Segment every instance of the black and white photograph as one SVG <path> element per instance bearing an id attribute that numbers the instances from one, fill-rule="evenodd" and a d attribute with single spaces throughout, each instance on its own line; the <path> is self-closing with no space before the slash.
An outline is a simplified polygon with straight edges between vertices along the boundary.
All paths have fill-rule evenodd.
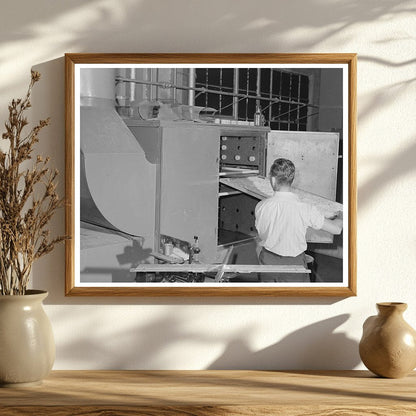
<path id="1" fill-rule="evenodd" d="M 351 289 L 350 251 L 355 247 L 351 234 L 350 219 L 354 207 L 350 200 L 355 198 L 351 181 L 352 167 L 351 97 L 350 68 L 347 61 L 273 63 L 255 62 L 217 63 L 205 62 L 202 54 L 200 63 L 126 62 L 93 63 L 79 59 L 72 67 L 71 88 L 67 87 L 67 113 L 69 120 L 72 178 L 71 210 L 73 221 L 71 288 L 115 288 L 165 294 L 188 288 L 197 291 L 224 289 L 244 294 L 254 289 L 273 292 L 287 289 L 299 294 L 304 289 Z M 74 99 L 68 101 L 68 89 Z"/>

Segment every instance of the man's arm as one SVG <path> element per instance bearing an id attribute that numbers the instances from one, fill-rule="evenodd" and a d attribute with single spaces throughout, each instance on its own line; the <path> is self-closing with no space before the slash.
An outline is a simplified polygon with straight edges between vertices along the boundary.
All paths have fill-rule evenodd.
<path id="1" fill-rule="evenodd" d="M 324 223 L 321 229 L 335 235 L 337 235 L 341 234 L 343 227 L 343 216 L 342 211 L 339 211 L 336 216 L 335 216 L 331 218 L 325 218 Z"/>

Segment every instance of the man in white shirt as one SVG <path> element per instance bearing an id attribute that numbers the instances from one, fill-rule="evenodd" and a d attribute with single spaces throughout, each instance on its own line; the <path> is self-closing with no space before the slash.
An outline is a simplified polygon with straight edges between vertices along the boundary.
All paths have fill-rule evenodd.
<path id="1" fill-rule="evenodd" d="M 306 238 L 306 231 L 308 227 L 325 230 L 333 234 L 340 234 L 342 230 L 342 218 L 338 217 L 334 219 L 325 218 L 314 206 L 300 201 L 297 195 L 293 193 L 291 187 L 295 174 L 295 166 L 291 160 L 280 158 L 275 160 L 270 170 L 270 179 L 272 187 L 275 191 L 273 196 L 258 203 L 255 210 L 256 221 L 255 225 L 262 243 L 263 247 L 259 255 L 259 264 L 274 265 L 300 265 L 306 267 L 305 251 L 307 247 Z M 296 273 L 260 273 L 260 280 L 271 282 L 309 282 L 308 274 Z"/>

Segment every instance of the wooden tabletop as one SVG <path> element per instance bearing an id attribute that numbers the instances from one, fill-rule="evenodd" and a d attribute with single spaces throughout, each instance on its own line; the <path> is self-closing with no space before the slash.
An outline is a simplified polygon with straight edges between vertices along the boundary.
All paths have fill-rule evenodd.
<path id="1" fill-rule="evenodd" d="M 0 415 L 84 415 L 110 416 L 117 415 L 138 415 L 155 416 L 188 415 L 208 416 L 217 415 L 260 416 L 265 415 L 306 416 L 317 415 L 322 416 L 389 415 L 416 415 L 416 372 L 403 379 L 389 379 L 379 378 L 366 371 L 209 371 L 54 371 L 37 387 L 0 389 Z"/>

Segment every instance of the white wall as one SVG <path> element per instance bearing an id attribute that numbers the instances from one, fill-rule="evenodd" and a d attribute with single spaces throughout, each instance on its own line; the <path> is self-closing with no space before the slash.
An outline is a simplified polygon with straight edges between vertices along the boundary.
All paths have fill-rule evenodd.
<path id="1" fill-rule="evenodd" d="M 33 100 L 35 118 L 51 116 L 54 124 L 42 132 L 41 151 L 52 156 L 59 170 L 64 172 L 64 76 L 63 53 L 71 52 L 358 52 L 358 67 L 358 297 L 344 299 L 304 298 L 246 299 L 170 298 L 64 298 L 64 251 L 62 246 L 36 264 L 32 286 L 50 291 L 45 308 L 53 323 L 57 347 L 56 369 L 187 369 L 230 368 L 305 369 L 309 368 L 346 369 L 361 367 L 357 349 L 364 318 L 374 313 L 376 301 L 402 301 L 410 303 L 405 316 L 409 323 L 416 327 L 416 164 L 415 86 L 416 82 L 415 7 L 413 0 L 290 0 L 226 1 L 99 0 L 35 1 L 16 0 L 2 3 L 0 21 L 0 121 L 5 119 L 8 100 L 24 95 L 31 66 L 43 72 Z M 60 233 L 64 231 L 63 212 L 54 219 L 54 229 Z"/>

